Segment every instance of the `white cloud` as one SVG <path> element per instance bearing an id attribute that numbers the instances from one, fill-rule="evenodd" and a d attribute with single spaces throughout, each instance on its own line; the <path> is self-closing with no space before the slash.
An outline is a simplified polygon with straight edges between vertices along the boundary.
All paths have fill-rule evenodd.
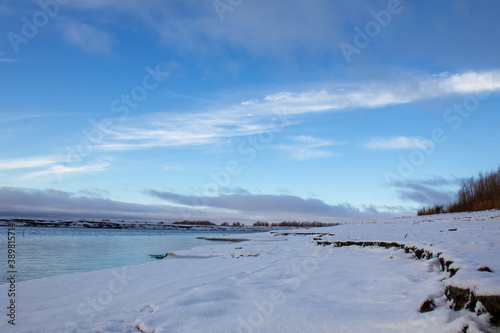
<path id="1" fill-rule="evenodd" d="M 179 171 L 184 170 L 181 166 L 177 165 L 172 165 L 174 166 L 164 166 L 162 169 L 166 171 Z"/>
<path id="2" fill-rule="evenodd" d="M 71 44 L 81 49 L 90 54 L 108 54 L 112 53 L 112 46 L 115 42 L 115 38 L 112 34 L 99 30 L 91 25 L 76 21 L 67 21 L 62 24 L 62 28 L 65 39 Z"/>
<path id="3" fill-rule="evenodd" d="M 38 157 L 30 157 L 14 159 L 0 160 L 0 170 L 14 170 L 33 169 L 37 171 L 30 171 L 19 177 L 24 180 L 46 176 L 61 177 L 70 174 L 96 172 L 105 171 L 110 164 L 106 162 L 90 163 L 84 165 L 72 166 L 64 165 L 65 161 L 65 158 L 61 156 L 42 156 Z"/>
<path id="4" fill-rule="evenodd" d="M 296 146 L 278 146 L 279 149 L 283 149 L 288 151 L 293 159 L 297 161 L 301 161 L 317 159 L 329 157 L 334 156 L 333 152 L 316 149 L 304 147 Z"/>
<path id="5" fill-rule="evenodd" d="M 368 141 L 364 146 L 369 149 L 384 150 L 393 150 L 416 149 L 424 149 L 428 148 L 432 145 L 432 141 L 427 139 L 419 138 L 412 138 L 401 136 L 397 137 L 389 138 L 373 138 Z"/>
<path id="6" fill-rule="evenodd" d="M 26 169 L 27 168 L 36 168 L 48 166 L 52 165 L 61 161 L 61 157 L 55 156 L 44 156 L 40 157 L 33 157 L 13 159 L 4 160 L 0 160 L 0 170 Z"/>
<path id="7" fill-rule="evenodd" d="M 0 62 L 16 62 L 19 60 L 9 58 L 5 58 L 1 57 L 6 53 L 4 52 L 0 52 Z"/>
<path id="8" fill-rule="evenodd" d="M 155 147 L 213 146 L 230 138 L 258 134 L 275 130 L 277 126 L 281 125 L 280 121 L 273 122 L 260 115 L 251 115 L 239 112 L 238 109 L 201 113 L 193 113 L 184 115 L 161 113 L 138 118 L 132 119 L 125 125 L 107 132 L 108 141 L 97 148 L 105 150 L 120 150 L 139 149 Z"/>
<path id="9" fill-rule="evenodd" d="M 432 74 L 432 77 L 436 77 L 445 78 L 449 77 L 450 73 L 447 71 L 442 72 L 437 74 Z"/>
<path id="10" fill-rule="evenodd" d="M 108 132 L 107 141 L 99 148 L 109 150 L 126 150 L 156 147 L 177 147 L 217 145 L 231 138 L 275 131 L 277 126 L 285 127 L 300 121 L 295 118 L 299 115 L 316 112 L 344 112 L 359 109 L 370 109 L 410 103 L 418 101 L 452 95 L 461 95 L 500 91 L 500 70 L 484 72 L 470 72 L 445 76 L 416 77 L 410 80 L 405 80 L 386 82 L 376 82 L 353 85 L 342 84 L 343 91 L 333 87 L 331 91 L 325 89 L 304 91 L 296 93 L 284 92 L 270 94 L 261 99 L 251 99 L 244 103 L 229 105 L 216 110 L 201 110 L 185 114 L 159 113 L 143 117 L 130 118 L 124 125 L 115 127 L 113 131 Z M 377 148 L 380 149 L 404 149 L 422 146 L 422 141 L 406 138 L 400 138 L 395 141 L 377 143 L 391 148 Z M 325 152 L 311 152 L 303 150 L 294 154 L 296 158 L 310 158 L 327 156 Z"/>
<path id="11" fill-rule="evenodd" d="M 334 156 L 337 155 L 330 151 L 319 149 L 320 147 L 324 147 L 340 145 L 345 143 L 342 143 L 325 140 L 320 139 L 305 135 L 301 135 L 290 138 L 294 141 L 292 144 L 274 145 L 273 148 L 281 150 L 286 151 L 290 154 L 291 158 L 298 161 L 302 161 L 323 158 Z"/>
<path id="12" fill-rule="evenodd" d="M 440 82 L 436 82 L 434 89 L 435 88 L 438 94 L 462 94 L 479 93 L 487 91 L 495 91 L 500 90 L 500 71 L 479 72 L 468 72 L 460 74 L 454 74 L 444 79 Z"/>
<path id="13" fill-rule="evenodd" d="M 253 105 L 257 103 L 258 101 L 257 99 L 253 99 L 253 100 L 244 101 L 240 104 L 244 106 L 247 105 Z"/>
<path id="14" fill-rule="evenodd" d="M 404 80 L 388 82 L 374 82 L 358 85 L 351 85 L 343 90 L 336 90 L 331 92 L 326 90 L 318 90 L 306 91 L 298 93 L 282 92 L 266 96 L 264 103 L 260 103 L 260 107 L 283 107 L 290 113 L 298 114 L 310 112 L 329 111 L 343 111 L 358 108 L 378 108 L 393 105 L 403 104 L 455 94 L 467 94 L 500 91 L 500 70 L 493 70 L 484 72 L 468 72 L 449 76 L 427 77 L 416 77 L 411 80 Z"/>
<path id="15" fill-rule="evenodd" d="M 95 164 L 88 164 L 80 166 L 69 166 L 58 164 L 51 165 L 48 169 L 39 171 L 32 172 L 27 174 L 21 178 L 26 179 L 50 175 L 56 177 L 63 177 L 69 174 L 80 173 L 100 172 L 105 171 L 110 164 L 108 163 L 97 163 Z"/>
<path id="16" fill-rule="evenodd" d="M 331 141 L 314 138 L 310 136 L 304 135 L 298 135 L 300 136 L 295 136 L 291 138 L 297 142 L 301 143 L 310 147 L 315 147 L 330 146 L 335 144 L 335 143 Z"/>

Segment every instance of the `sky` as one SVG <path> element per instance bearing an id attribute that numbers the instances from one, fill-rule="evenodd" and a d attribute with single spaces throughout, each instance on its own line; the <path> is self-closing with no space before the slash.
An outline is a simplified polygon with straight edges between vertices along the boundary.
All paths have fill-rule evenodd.
<path id="1" fill-rule="evenodd" d="M 3 217 L 77 218 L 115 218 L 148 220 L 275 221 L 290 220 L 334 222 L 349 219 L 412 215 L 423 205 L 444 204 L 453 201 L 462 179 L 499 168 L 500 142 L 500 4 L 496 1 L 391 0 L 375 1 L 281 0 L 271 1 L 252 0 L 141 0 L 3 0 L 0 6 L 0 213 Z"/>

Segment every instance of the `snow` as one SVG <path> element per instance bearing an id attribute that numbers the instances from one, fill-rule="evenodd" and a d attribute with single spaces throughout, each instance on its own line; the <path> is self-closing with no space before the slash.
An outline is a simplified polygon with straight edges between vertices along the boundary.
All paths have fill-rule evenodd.
<path id="1" fill-rule="evenodd" d="M 488 211 L 348 223 L 333 227 L 287 231 L 243 235 L 250 241 L 238 243 L 215 242 L 211 245 L 178 252 L 164 259 L 139 265 L 53 277 L 17 283 L 17 312 L 15 328 L 4 319 L 0 321 L 0 332 L 303 332 L 459 332 L 468 325 L 468 332 L 500 332 L 500 328 L 489 325 L 489 314 L 478 315 L 467 310 L 452 311 L 443 293 L 447 284 L 471 289 L 478 295 L 500 295 L 500 211 Z M 454 276 L 442 271 L 438 258 L 417 261 L 412 254 L 396 248 L 347 246 L 341 247 L 317 246 L 313 238 L 320 237 L 309 233 L 329 234 L 321 237 L 324 241 L 385 241 L 423 248 L 454 263 L 450 266 L 459 269 Z M 432 312 L 419 313 L 419 307 L 428 299 L 433 299 L 437 307 Z M 0 285 L 1 304 L 6 304 L 8 285 Z M 486 266 L 494 272 L 478 272 L 477 268 Z"/>

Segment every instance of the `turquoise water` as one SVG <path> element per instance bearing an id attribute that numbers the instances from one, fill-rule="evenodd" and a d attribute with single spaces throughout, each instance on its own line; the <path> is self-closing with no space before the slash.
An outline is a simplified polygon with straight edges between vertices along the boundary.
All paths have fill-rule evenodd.
<path id="1" fill-rule="evenodd" d="M 229 232 L 174 231 L 168 230 L 97 229 L 73 228 L 20 227 L 16 227 L 15 236 L 17 281 L 21 281 L 64 274 L 102 269 L 142 263 L 155 260 L 149 255 L 157 255 L 175 251 L 187 249 L 197 246 L 210 244 L 209 241 L 196 239 L 195 237 L 225 234 Z M 6 277 L 8 269 L 7 264 L 8 255 L 7 242 L 7 227 L 0 227 L 0 255 L 2 274 Z M 3 277 L 0 283 L 5 283 L 7 279 Z"/>

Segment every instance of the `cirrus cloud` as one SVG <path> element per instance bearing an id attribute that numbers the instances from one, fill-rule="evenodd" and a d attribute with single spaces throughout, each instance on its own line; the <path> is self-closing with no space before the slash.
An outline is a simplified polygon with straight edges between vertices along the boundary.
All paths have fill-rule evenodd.
<path id="1" fill-rule="evenodd" d="M 337 83 L 332 89 L 310 90 L 298 92 L 283 92 L 268 94 L 260 99 L 254 98 L 242 103 L 223 105 L 217 109 L 212 107 L 179 114 L 168 112 L 160 112 L 146 116 L 132 117 L 122 124 L 107 132 L 107 140 L 96 148 L 106 150 L 125 150 L 164 147 L 213 146 L 231 138 L 276 131 L 276 126 L 284 127 L 299 123 L 298 116 L 321 112 L 344 112 L 362 109 L 374 109 L 454 95 L 475 94 L 489 94 L 500 90 L 500 69 L 491 71 L 458 73 L 446 76 L 437 76 L 415 77 L 397 82 L 376 82 L 356 84 L 344 84 L 342 90 Z M 424 139 L 401 136 L 387 139 L 375 138 L 365 144 L 367 148 L 384 150 L 425 148 L 429 142 Z M 306 152 L 297 155 L 295 159 L 306 158 L 324 157 L 329 154 L 317 151 L 310 154 Z M 305 145 L 317 145 L 317 142 L 305 141 L 299 138 L 298 143 Z"/>
<path id="2" fill-rule="evenodd" d="M 77 21 L 68 21 L 61 23 L 61 25 L 66 41 L 75 46 L 90 54 L 112 54 L 112 47 L 115 42 L 115 37 L 111 33 L 98 29 L 92 25 Z"/>
<path id="3" fill-rule="evenodd" d="M 402 136 L 387 138 L 373 138 L 368 141 L 364 146 L 369 149 L 380 150 L 393 150 L 416 149 L 424 149 L 429 148 L 433 144 L 431 140 L 426 139 L 422 138 L 413 138 Z"/>
<path id="4" fill-rule="evenodd" d="M 294 143 L 288 144 L 276 145 L 272 148 L 285 151 L 289 153 L 292 158 L 297 161 L 302 161 L 323 158 L 335 156 L 334 152 L 328 150 L 320 149 L 323 147 L 335 146 L 345 144 L 343 143 L 335 142 L 327 140 L 324 140 L 305 135 L 300 135 L 291 138 Z"/>

